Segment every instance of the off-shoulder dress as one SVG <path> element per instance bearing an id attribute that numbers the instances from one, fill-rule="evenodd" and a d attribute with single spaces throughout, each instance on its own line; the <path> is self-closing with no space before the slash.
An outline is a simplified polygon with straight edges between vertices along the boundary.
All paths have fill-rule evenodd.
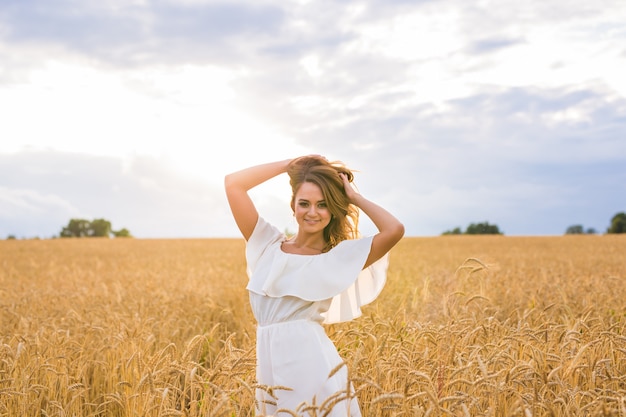
<path id="1" fill-rule="evenodd" d="M 320 405 L 335 394 L 353 388 L 348 384 L 347 371 L 344 366 L 329 379 L 329 373 L 343 362 L 333 343 L 327 336 L 322 324 L 349 321 L 362 315 L 360 307 L 373 301 L 381 291 L 385 283 L 388 263 L 387 255 L 367 268 L 363 268 L 371 248 L 373 236 L 343 241 L 328 252 L 317 255 L 301 255 L 283 252 L 282 245 L 286 238 L 284 234 L 260 216 L 246 247 L 247 272 L 249 277 L 248 289 L 253 313 L 257 322 L 257 380 L 260 385 L 268 387 L 287 387 L 291 390 L 279 389 L 272 391 L 273 396 L 264 388 L 256 389 L 257 415 L 288 415 L 279 413 L 279 409 L 296 410 L 302 403 Z M 351 398 L 336 404 L 329 415 L 335 417 L 361 415 L 357 399 Z"/>

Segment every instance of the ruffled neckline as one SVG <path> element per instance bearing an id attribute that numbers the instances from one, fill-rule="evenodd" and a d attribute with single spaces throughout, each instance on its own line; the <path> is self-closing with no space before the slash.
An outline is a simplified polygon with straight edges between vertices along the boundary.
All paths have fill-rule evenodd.
<path id="1" fill-rule="evenodd" d="M 282 251 L 282 242 L 286 236 L 259 216 L 259 220 L 246 246 L 247 271 L 250 279 L 246 288 L 253 293 L 273 298 L 289 296 L 312 302 L 332 300 L 327 312 L 323 313 L 325 323 L 333 323 L 351 320 L 361 315 L 360 307 L 373 301 L 385 285 L 388 260 L 388 254 L 364 270 L 363 267 L 370 252 L 373 236 L 358 239 L 342 241 L 330 251 L 315 255 L 294 254 Z"/>
<path id="2" fill-rule="evenodd" d="M 329 252 L 322 252 L 315 254 L 304 254 L 298 253 L 288 252 L 283 249 L 283 244 L 289 241 L 286 237 L 280 241 L 279 242 L 279 252 L 286 255 L 298 256 L 311 257 L 315 257 L 323 255 L 327 253 Z"/>

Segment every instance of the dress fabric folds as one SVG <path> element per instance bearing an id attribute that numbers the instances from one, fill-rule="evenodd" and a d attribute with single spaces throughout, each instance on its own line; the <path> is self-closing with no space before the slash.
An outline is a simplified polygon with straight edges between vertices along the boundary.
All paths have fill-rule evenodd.
<path id="1" fill-rule="evenodd" d="M 289 416 L 293 414 L 280 412 L 281 409 L 295 411 L 304 404 L 321 406 L 325 401 L 335 403 L 329 417 L 361 416 L 357 400 L 350 395 L 352 388 L 348 383 L 347 368 L 343 366 L 329 378 L 329 374 L 343 362 L 331 340 L 327 337 L 322 324 L 349 321 L 361 315 L 361 307 L 371 302 L 378 296 L 385 284 L 388 261 L 388 254 L 367 268 L 362 269 L 369 254 L 373 237 L 343 241 L 328 252 L 317 255 L 303 255 L 286 253 L 281 248 L 285 237 L 283 233 L 260 217 L 247 243 L 246 250 L 247 271 L 249 278 L 248 289 L 253 313 L 257 322 L 257 381 L 263 388 L 257 389 L 257 415 Z M 280 387 L 273 390 L 268 387 Z"/>

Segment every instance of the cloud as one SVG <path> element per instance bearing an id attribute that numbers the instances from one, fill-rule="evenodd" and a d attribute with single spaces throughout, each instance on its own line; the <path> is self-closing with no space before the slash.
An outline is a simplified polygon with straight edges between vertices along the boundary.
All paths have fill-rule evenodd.
<path id="1" fill-rule="evenodd" d="M 0 186 L 0 228 L 1 238 L 11 235 L 18 237 L 50 237 L 60 232 L 61 226 L 66 223 L 68 213 L 75 213 L 79 211 L 67 201 L 57 195 L 33 188 L 25 189 Z M 56 222 L 58 230 L 52 228 Z"/>
<path id="2" fill-rule="evenodd" d="M 8 42 L 28 45 L 34 43 L 62 46 L 68 51 L 99 59 L 105 63 L 119 65 L 144 65 L 156 63 L 168 63 L 173 65 L 211 61 L 225 64 L 238 57 L 241 52 L 236 40 L 257 44 L 254 38 L 276 35 L 283 23 L 284 13 L 280 7 L 264 4 L 246 4 L 234 2 L 195 2 L 187 3 L 162 1 L 154 2 L 122 2 L 116 1 L 88 2 L 73 0 L 61 0 L 53 3 L 43 0 L 16 1 L 8 0 L 0 7 L 0 23 L 4 29 L 0 32 Z"/>
<path id="3" fill-rule="evenodd" d="M 141 37 L 141 25 L 137 24 L 139 20 L 135 14 L 120 13 L 116 10 L 108 8 L 106 2 L 100 4 L 93 2 L 83 2 L 72 0 L 63 0 L 53 3 L 40 0 L 19 1 L 9 0 L 4 2 L 1 15 L 4 27 L 5 38 L 15 42 L 31 42 L 36 41 L 48 43 L 59 43 L 81 49 L 98 47 L 105 43 L 110 46 L 121 45 L 125 42 L 135 43 Z"/>
<path id="4" fill-rule="evenodd" d="M 302 134 L 299 140 L 306 142 L 317 141 L 319 148 L 331 150 L 354 164 L 363 171 L 359 177 L 368 193 L 376 195 L 381 203 L 398 211 L 406 220 L 411 231 L 417 234 L 435 234 L 455 225 L 484 220 L 497 221 L 504 230 L 513 234 L 558 234 L 577 218 L 600 230 L 612 211 L 618 211 L 626 202 L 617 190 L 626 176 L 626 143 L 620 139 L 626 128 L 626 100 L 599 86 L 588 86 L 578 89 L 562 89 L 516 88 L 487 91 L 471 97 L 430 105 L 411 106 L 385 112 L 382 103 L 374 102 L 359 110 L 344 110 L 356 113 L 348 117 L 339 112 L 338 118 L 349 121 L 341 126 L 317 121 L 318 128 Z"/>
<path id="5" fill-rule="evenodd" d="M 389 97 L 374 98 L 362 108 L 338 107 L 336 115 L 313 113 L 308 125 L 317 127 L 303 132 L 299 140 L 303 142 L 317 141 L 329 147 L 332 143 L 343 153 L 369 149 L 362 144 L 371 144 L 372 154 L 380 155 L 381 148 L 391 150 L 402 144 L 418 153 L 437 152 L 483 161 L 491 159 L 528 162 L 546 162 L 572 164 L 588 161 L 598 162 L 623 158 L 625 145 L 620 134 L 626 127 L 626 100 L 598 84 L 574 89 L 511 88 L 507 89 L 488 89 L 477 95 L 438 103 L 385 107 L 385 103 L 393 103 Z M 344 120 L 342 124 L 332 122 L 337 120 Z"/>
<path id="6" fill-rule="evenodd" d="M 523 38 L 515 39 L 511 38 L 497 37 L 489 38 L 476 41 L 469 45 L 468 50 L 469 54 L 479 54 L 488 53 L 512 46 L 525 42 Z"/>

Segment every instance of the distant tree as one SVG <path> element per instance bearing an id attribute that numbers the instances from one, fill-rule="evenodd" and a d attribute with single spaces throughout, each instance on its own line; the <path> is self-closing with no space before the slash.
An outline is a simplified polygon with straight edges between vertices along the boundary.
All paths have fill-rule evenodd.
<path id="1" fill-rule="evenodd" d="M 91 221 L 84 219 L 71 219 L 67 226 L 63 227 L 59 236 L 62 237 L 111 237 L 111 235 L 118 237 L 132 237 L 130 231 L 124 228 L 118 231 L 113 231 L 112 228 L 111 222 L 102 218 Z"/>
<path id="2" fill-rule="evenodd" d="M 492 225 L 487 222 L 481 223 L 471 223 L 463 233 L 460 227 L 455 227 L 454 229 L 443 232 L 442 235 L 449 235 L 472 234 L 470 235 L 479 234 L 504 234 L 499 229 L 498 225 Z"/>
<path id="3" fill-rule="evenodd" d="M 481 223 L 472 223 L 466 228 L 465 234 L 502 234 L 497 225 L 492 225 L 487 222 Z"/>
<path id="4" fill-rule="evenodd" d="M 97 237 L 110 237 L 111 233 L 112 233 L 111 222 L 107 220 L 101 218 L 99 219 L 95 219 L 91 222 L 90 227 L 90 232 L 91 232 L 90 236 Z"/>
<path id="5" fill-rule="evenodd" d="M 16 238 L 16 236 L 11 234 L 7 236 L 7 240 L 15 240 Z"/>
<path id="6" fill-rule="evenodd" d="M 584 233 L 584 229 L 582 225 L 572 225 L 567 228 L 565 233 L 568 234 L 582 234 Z"/>
<path id="7" fill-rule="evenodd" d="M 613 216 L 610 227 L 607 229 L 607 233 L 626 233 L 626 213 L 620 212 Z"/>
<path id="8" fill-rule="evenodd" d="M 120 229 L 122 230 L 112 232 L 115 237 L 118 238 L 131 238 L 132 236 L 129 230 L 125 228 Z"/>
<path id="9" fill-rule="evenodd" d="M 85 219 L 71 219 L 67 226 L 63 227 L 59 237 L 86 237 L 90 236 L 90 222 Z"/>
<path id="10" fill-rule="evenodd" d="M 592 228 L 588 228 L 585 233 L 588 234 L 595 234 L 597 233 L 596 229 L 591 227 Z"/>

